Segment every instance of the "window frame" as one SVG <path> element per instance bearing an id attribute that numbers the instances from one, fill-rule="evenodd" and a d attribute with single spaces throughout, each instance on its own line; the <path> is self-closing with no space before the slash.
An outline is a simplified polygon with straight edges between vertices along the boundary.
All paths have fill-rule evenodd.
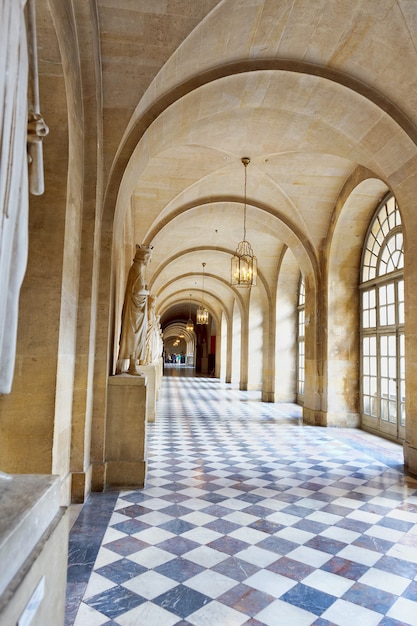
<path id="1" fill-rule="evenodd" d="M 396 441 L 403 441 L 405 437 L 405 352 L 404 321 L 404 242 L 400 210 L 393 194 L 389 193 L 378 205 L 368 228 L 362 253 L 360 273 L 360 408 L 362 428 Z M 388 271 L 390 257 L 387 253 L 388 243 L 396 236 L 394 251 L 399 262 L 394 270 Z M 385 222 L 379 219 L 385 208 Z M 398 234 L 401 234 L 401 250 L 397 245 L 399 241 Z M 372 343 L 373 351 L 367 349 Z M 389 204 L 390 211 L 386 210 Z"/>
<path id="2" fill-rule="evenodd" d="M 297 403 L 302 404 L 304 403 L 305 384 L 305 282 L 302 273 L 300 273 L 297 295 L 296 338 L 297 336 L 297 365 L 296 369 L 297 373 L 296 385 L 297 399 Z"/>

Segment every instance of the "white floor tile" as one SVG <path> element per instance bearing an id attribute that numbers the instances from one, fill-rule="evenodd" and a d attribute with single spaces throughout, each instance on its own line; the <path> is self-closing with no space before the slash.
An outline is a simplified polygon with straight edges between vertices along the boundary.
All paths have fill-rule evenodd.
<path id="1" fill-rule="evenodd" d="M 150 527 L 143 530 L 133 534 L 132 537 L 151 545 L 155 545 L 162 542 L 175 536 L 174 534 L 168 531 L 161 528 L 155 527 Z"/>
<path id="2" fill-rule="evenodd" d="M 353 561 L 368 566 L 372 566 L 381 558 L 382 554 L 368 549 L 352 545 L 348 545 L 340 551 L 337 555 L 338 557 Z"/>
<path id="3" fill-rule="evenodd" d="M 397 508 L 387 514 L 387 517 L 413 523 L 414 524 L 416 524 L 417 514 L 413 511 L 411 511 L 401 510 Z"/>
<path id="4" fill-rule="evenodd" d="M 122 557 L 114 552 L 103 547 L 101 547 L 99 551 L 94 565 L 94 569 L 98 569 L 104 566 L 112 563 L 121 559 Z"/>
<path id="5" fill-rule="evenodd" d="M 203 607 L 189 616 L 188 616 L 186 621 L 195 626 L 213 626 L 217 625 L 228 626 L 240 626 L 248 620 L 248 616 L 241 613 L 216 601 L 213 601 Z"/>
<path id="6" fill-rule="evenodd" d="M 105 545 L 113 541 L 115 541 L 126 537 L 126 533 L 121 532 L 110 526 L 109 526 L 106 531 L 102 541 L 103 545 Z"/>
<path id="7" fill-rule="evenodd" d="M 150 570 L 140 575 L 125 582 L 124 582 L 122 586 L 147 599 L 151 600 L 155 598 L 176 586 L 177 586 L 177 582 L 152 570 Z"/>
<path id="8" fill-rule="evenodd" d="M 189 522 L 194 525 L 198 526 L 202 526 L 207 524 L 217 519 L 217 518 L 211 515 L 205 513 L 201 511 L 202 512 L 195 511 L 188 513 L 180 518 Z"/>
<path id="9" fill-rule="evenodd" d="M 101 626 L 109 621 L 108 617 L 99 612 L 85 604 L 81 603 L 74 622 L 74 626 Z"/>
<path id="10" fill-rule="evenodd" d="M 259 547 L 255 546 L 250 546 L 250 547 L 241 551 L 236 554 L 236 557 L 246 561 L 255 565 L 262 568 L 266 567 L 278 559 L 278 555 Z"/>
<path id="11" fill-rule="evenodd" d="M 348 519 L 352 519 L 370 524 L 377 524 L 381 520 L 383 516 L 361 510 L 355 510 L 350 513 L 346 516 Z"/>
<path id="12" fill-rule="evenodd" d="M 304 544 L 316 536 L 312 533 L 295 528 L 289 527 L 290 528 L 285 528 L 275 533 L 275 536 L 296 543 L 300 545 Z"/>
<path id="13" fill-rule="evenodd" d="M 127 612 L 117 618 L 117 624 L 124 626 L 173 626 L 180 620 L 177 616 L 166 610 L 150 602 L 146 602 Z M 90 626 L 86 624 L 83 626 Z"/>
<path id="14" fill-rule="evenodd" d="M 223 517 L 224 519 L 229 521 L 243 526 L 247 526 L 257 521 L 259 519 L 255 516 L 244 512 L 236 511 Z"/>
<path id="15" fill-rule="evenodd" d="M 302 583 L 309 586 L 324 592 L 339 597 L 343 596 L 349 588 L 353 585 L 355 581 L 318 569 L 303 579 Z"/>
<path id="16" fill-rule="evenodd" d="M 247 543 L 254 545 L 268 538 L 269 534 L 252 528 L 244 527 L 245 528 L 240 528 L 230 533 L 229 532 L 229 536 Z"/>
<path id="17" fill-rule="evenodd" d="M 267 520 L 279 524 L 286 526 L 291 526 L 299 521 L 299 516 L 292 515 L 278 511 L 278 512 L 272 514 L 267 516 Z"/>
<path id="18" fill-rule="evenodd" d="M 184 585 L 196 590 L 203 594 L 215 599 L 237 585 L 236 581 L 228 577 L 211 570 L 205 570 L 205 571 L 185 581 Z"/>
<path id="19" fill-rule="evenodd" d="M 393 542 L 399 541 L 404 535 L 404 531 L 399 531 L 379 525 L 375 525 L 367 529 L 364 534 L 373 537 L 381 539 L 388 541 Z"/>
<path id="20" fill-rule="evenodd" d="M 223 536 L 222 534 L 205 527 L 196 527 L 182 534 L 182 537 L 201 544 L 205 545 Z"/>
<path id="21" fill-rule="evenodd" d="M 401 595 L 410 584 L 410 580 L 406 578 L 375 568 L 371 568 L 357 581 L 359 582 L 393 594 Z"/>
<path id="22" fill-rule="evenodd" d="M 338 626 L 350 626 L 354 625 L 367 626 L 377 626 L 383 617 L 382 615 L 361 606 L 339 599 L 322 614 L 320 618 L 328 620 Z"/>
<path id="23" fill-rule="evenodd" d="M 157 526 L 164 523 L 172 520 L 173 518 L 159 511 L 153 511 L 142 515 L 141 514 L 140 521 L 150 525 L 151 526 Z"/>
<path id="24" fill-rule="evenodd" d="M 231 498 L 221 502 L 221 506 L 228 508 L 232 510 L 240 511 L 241 510 L 247 508 L 248 504 L 246 501 L 235 499 L 237 498 Z"/>
<path id="25" fill-rule="evenodd" d="M 331 559 L 333 555 L 305 546 L 299 546 L 299 547 L 290 552 L 286 555 L 287 557 L 318 568 Z"/>
<path id="26" fill-rule="evenodd" d="M 261 570 L 245 580 L 244 584 L 252 587 L 270 595 L 276 598 L 280 597 L 296 585 L 298 583 L 291 579 L 267 570 Z"/>
<path id="27" fill-rule="evenodd" d="M 95 572 L 92 572 L 85 592 L 83 598 L 85 600 L 116 586 L 116 584 L 108 579 L 100 575 Z"/>
<path id="28" fill-rule="evenodd" d="M 279 600 L 276 600 L 261 611 L 255 616 L 255 619 L 269 626 L 309 626 L 315 622 L 318 617 L 300 608 Z"/>
<path id="29" fill-rule="evenodd" d="M 405 598 L 399 598 L 387 613 L 387 616 L 411 626 L 417 626 L 417 603 L 412 601 Z"/>
<path id="30" fill-rule="evenodd" d="M 203 546 L 193 549 L 193 550 L 182 555 L 182 557 L 200 565 L 207 568 L 210 568 L 224 560 L 229 557 L 228 555 L 203 545 Z"/>
<path id="31" fill-rule="evenodd" d="M 314 521 L 328 525 L 334 525 L 343 519 L 341 516 L 321 511 L 316 511 L 308 515 L 306 519 Z"/>
<path id="32" fill-rule="evenodd" d="M 330 526 L 320 533 L 320 537 L 321 536 L 329 538 L 349 544 L 354 542 L 361 534 L 350 530 L 335 526 Z"/>
<path id="33" fill-rule="evenodd" d="M 152 569 L 169 561 L 175 558 L 176 556 L 155 546 L 150 546 L 152 547 L 145 548 L 135 553 L 131 554 L 127 557 L 134 562 L 144 566 L 148 568 L 148 569 Z"/>
<path id="34" fill-rule="evenodd" d="M 401 544 L 396 544 L 387 552 L 387 556 L 390 556 L 412 562 L 413 563 L 417 563 L 417 548 L 413 548 L 409 546 Z"/>

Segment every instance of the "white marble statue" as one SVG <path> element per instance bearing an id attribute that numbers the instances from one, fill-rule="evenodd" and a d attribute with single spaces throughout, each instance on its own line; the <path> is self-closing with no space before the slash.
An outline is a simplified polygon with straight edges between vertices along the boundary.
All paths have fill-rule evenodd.
<path id="1" fill-rule="evenodd" d="M 11 392 L 15 361 L 18 318 L 19 294 L 26 268 L 28 249 L 28 185 L 32 193 L 38 194 L 43 192 L 43 173 L 41 139 L 49 132 L 40 115 L 39 108 L 34 0 L 2 0 L 0 27 L 0 237 L 0 394 L 7 394 Z"/>
<path id="2" fill-rule="evenodd" d="M 161 335 L 160 317 L 156 315 L 156 296 L 149 296 L 148 305 L 148 325 L 146 341 L 146 347 L 145 364 L 149 365 L 158 361 L 162 354 L 163 345 Z"/>
<path id="3" fill-rule="evenodd" d="M 141 365 L 145 364 L 146 350 L 146 340 L 148 321 L 148 314 L 147 305 L 149 292 L 147 288 L 145 277 L 145 269 L 151 259 L 152 247 L 136 245 L 136 253 L 128 275 L 123 306 L 121 332 L 118 360 L 116 374 L 126 372 L 135 375 L 140 375 L 136 370 L 137 363 Z M 128 361 L 128 367 L 126 370 L 126 361 Z"/>

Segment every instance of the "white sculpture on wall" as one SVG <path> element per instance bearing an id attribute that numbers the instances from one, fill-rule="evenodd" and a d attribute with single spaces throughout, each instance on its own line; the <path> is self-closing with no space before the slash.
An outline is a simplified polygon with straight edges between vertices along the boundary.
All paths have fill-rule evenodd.
<path id="1" fill-rule="evenodd" d="M 37 195 L 43 193 L 42 138 L 49 132 L 39 112 L 39 103 L 34 0 L 6 0 L 2 0 L 0 29 L 0 214 L 0 394 L 11 393 L 16 353 L 16 343 L 18 320 L 19 293 L 26 269 L 28 249 L 28 185 L 31 192 Z"/>
<path id="2" fill-rule="evenodd" d="M 130 374 L 140 375 L 136 370 L 136 364 L 144 365 L 146 356 L 146 339 L 148 323 L 148 312 L 147 308 L 149 292 L 145 280 L 145 270 L 151 258 L 152 246 L 136 245 L 136 253 L 128 275 L 123 306 L 121 332 L 119 351 L 116 373 L 126 372 Z M 128 367 L 125 366 L 128 360 Z"/>
<path id="3" fill-rule="evenodd" d="M 156 315 L 156 296 L 149 296 L 148 305 L 148 325 L 146 341 L 146 347 L 145 364 L 148 365 L 157 362 L 162 355 L 163 345 L 161 334 L 160 317 Z"/>

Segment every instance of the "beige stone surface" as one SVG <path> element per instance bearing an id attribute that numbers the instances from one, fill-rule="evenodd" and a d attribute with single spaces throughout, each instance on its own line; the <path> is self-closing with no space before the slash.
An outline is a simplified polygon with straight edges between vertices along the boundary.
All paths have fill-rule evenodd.
<path id="1" fill-rule="evenodd" d="M 91 489 L 103 490 L 108 469 L 109 383 L 115 371 L 125 282 L 137 242 L 153 246 L 152 262 L 147 269 L 148 288 L 157 298 L 157 312 L 163 324 L 173 321 L 175 332 L 188 316 L 191 292 L 193 315 L 202 295 L 201 262 L 206 262 L 204 299 L 211 314 L 210 336 L 216 344 L 216 374 L 245 388 L 259 388 L 265 401 L 295 399 L 296 293 L 300 271 L 306 279 L 307 297 L 305 421 L 322 424 L 357 424 L 359 413 L 358 277 L 361 251 L 368 224 L 379 201 L 391 190 L 399 201 L 405 237 L 407 423 L 406 447 L 409 466 L 417 472 L 414 451 L 417 447 L 417 305 L 415 285 L 417 278 L 417 76 L 417 7 L 408 0 L 352 0 L 348 2 L 292 0 L 37 0 L 41 110 L 51 131 L 44 142 L 45 195 L 30 200 L 28 267 L 21 292 L 15 374 L 11 395 L 0 397 L 0 468 L 20 473 L 57 472 L 62 478 L 62 498 L 85 499 Z M 242 155 L 252 158 L 247 173 L 247 236 L 258 259 L 258 286 L 249 294 L 229 287 L 230 258 L 243 235 L 244 204 Z M 135 463 L 136 477 L 144 476 L 145 460 L 130 460 L 123 451 L 119 463 Z"/>
<path id="2" fill-rule="evenodd" d="M 68 521 L 64 514 L 65 510 L 60 507 L 60 481 L 58 476 L 38 475 L 12 475 L 12 479 L 0 482 L 0 561 L 3 565 L 0 571 L 0 626 L 9 626 L 18 622 L 39 585 L 39 605 L 30 623 L 39 626 L 51 623 L 59 625 L 64 623 L 68 538 Z"/>
<path id="3" fill-rule="evenodd" d="M 105 456 L 106 464 L 106 488 L 135 488 L 143 487 L 145 480 L 147 449 L 147 420 L 146 379 L 144 375 L 136 375 L 123 374 L 109 378 L 108 385 L 108 395 Z"/>

